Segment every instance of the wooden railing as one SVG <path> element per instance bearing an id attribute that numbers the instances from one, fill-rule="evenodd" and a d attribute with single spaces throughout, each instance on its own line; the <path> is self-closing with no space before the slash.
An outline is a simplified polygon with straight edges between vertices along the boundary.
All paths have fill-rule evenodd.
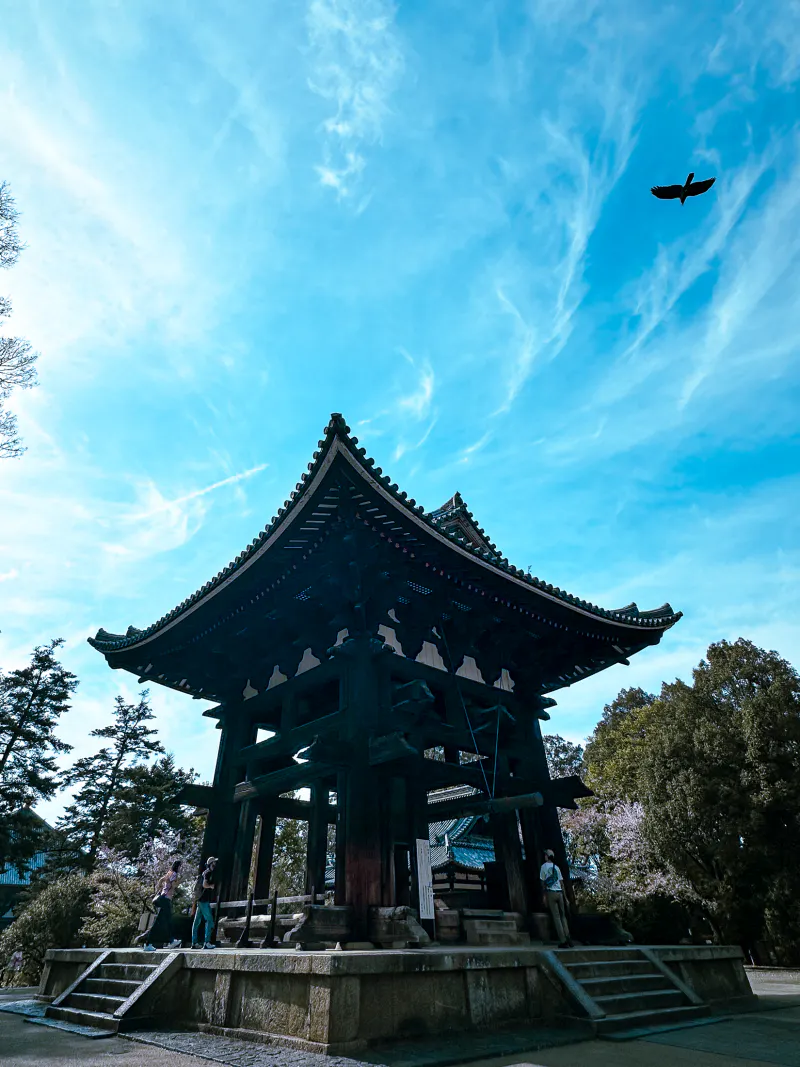
<path id="1" fill-rule="evenodd" d="M 267 932 L 257 947 L 268 948 L 280 942 L 276 937 L 277 915 L 278 905 L 287 904 L 325 903 L 325 894 L 318 894 L 313 887 L 310 894 L 281 897 L 275 892 L 271 898 L 256 899 L 251 892 L 246 900 L 232 901 L 221 901 L 218 895 L 215 907 L 215 915 L 214 936 L 216 936 L 216 928 L 224 911 L 245 907 L 245 920 L 244 927 L 235 947 L 240 948 L 255 947 L 249 937 L 252 914 L 254 906 L 270 905 L 270 920 Z"/>

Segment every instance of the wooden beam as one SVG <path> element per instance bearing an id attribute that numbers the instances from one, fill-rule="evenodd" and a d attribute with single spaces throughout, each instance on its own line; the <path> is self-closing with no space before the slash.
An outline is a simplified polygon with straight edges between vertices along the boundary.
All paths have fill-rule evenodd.
<path id="1" fill-rule="evenodd" d="M 341 725 L 341 714 L 336 712 L 296 727 L 288 732 L 243 748 L 237 756 L 237 762 L 241 764 L 278 756 L 293 755 L 310 744 L 317 737 L 325 737 L 338 730 Z"/>
<path id="2" fill-rule="evenodd" d="M 421 761 L 420 773 L 427 789 L 438 788 L 453 785 L 472 785 L 482 790 L 486 789 L 484 770 L 491 783 L 492 777 L 492 768 L 484 766 L 483 771 L 478 761 L 458 766 L 430 759 L 425 759 Z M 544 784 L 530 779 L 498 773 L 496 781 L 498 795 L 516 795 L 535 792 L 541 789 Z"/>
<path id="3" fill-rule="evenodd" d="M 234 791 L 234 801 L 239 802 L 258 796 L 275 796 L 311 784 L 319 779 L 336 774 L 336 767 L 326 764 L 308 762 L 279 770 L 236 784 Z"/>
<path id="4" fill-rule="evenodd" d="M 197 784 L 183 785 L 176 798 L 178 804 L 208 809 L 212 806 L 218 795 L 212 786 Z"/>
<path id="5" fill-rule="evenodd" d="M 267 716 L 269 712 L 279 711 L 286 697 L 306 693 L 322 683 L 340 676 L 341 672 L 341 664 L 334 658 L 324 662 L 271 688 L 262 690 L 259 694 L 248 699 L 244 704 L 250 717 Z"/>
<path id="6" fill-rule="evenodd" d="M 514 713 L 525 711 L 525 707 L 512 692 L 496 688 L 491 684 L 483 684 L 472 679 L 460 677 L 448 671 L 441 670 L 395 654 L 389 661 L 390 670 L 393 677 L 404 680 L 420 679 L 425 681 L 432 690 L 446 691 L 457 688 L 457 692 L 464 696 L 479 702 L 488 702 L 487 706 L 493 704 L 501 703 Z"/>
<path id="7" fill-rule="evenodd" d="M 498 815 L 512 813 L 518 810 L 543 806 L 544 798 L 540 792 L 515 796 L 488 798 L 483 794 L 454 799 L 449 801 L 429 802 L 427 806 L 428 819 L 431 823 L 465 815 Z"/>
<path id="8" fill-rule="evenodd" d="M 305 821 L 309 821 L 311 813 L 311 804 L 307 801 L 278 796 L 274 800 L 276 815 L 281 818 L 290 818 Z M 327 812 L 327 823 L 336 824 L 338 813 L 337 805 L 328 803 Z"/>

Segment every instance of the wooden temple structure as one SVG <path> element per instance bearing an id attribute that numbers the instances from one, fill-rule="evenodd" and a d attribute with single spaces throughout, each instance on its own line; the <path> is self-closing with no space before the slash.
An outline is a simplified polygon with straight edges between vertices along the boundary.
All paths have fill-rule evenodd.
<path id="1" fill-rule="evenodd" d="M 335 904 L 352 908 L 354 940 L 367 940 L 370 907 L 420 906 L 416 842 L 429 839 L 429 823 L 480 814 L 502 878 L 494 880 L 495 906 L 525 914 L 541 908 L 538 872 L 545 847 L 567 868 L 557 811 L 589 793 L 578 778 L 550 779 L 539 725 L 555 702 L 549 695 L 655 644 L 680 617 L 669 605 L 641 613 L 633 604 L 615 611 L 601 609 L 511 565 L 488 539 L 458 495 L 428 515 L 370 460 L 339 414 L 333 414 L 308 470 L 267 528 L 215 578 L 151 626 L 117 635 L 101 629 L 90 642 L 114 668 L 217 705 L 203 714 L 218 720 L 220 743 L 213 785 L 188 787 L 184 799 L 208 810 L 204 855 L 217 854 L 225 899 L 245 898 L 253 859 L 256 898 L 269 893 L 276 820 L 281 817 L 304 819 L 309 823 L 306 892 L 325 885 L 329 825 L 335 826 Z M 433 803 L 433 791 L 459 786 L 451 799 Z M 296 791 L 308 787 L 308 800 L 296 799 Z"/>

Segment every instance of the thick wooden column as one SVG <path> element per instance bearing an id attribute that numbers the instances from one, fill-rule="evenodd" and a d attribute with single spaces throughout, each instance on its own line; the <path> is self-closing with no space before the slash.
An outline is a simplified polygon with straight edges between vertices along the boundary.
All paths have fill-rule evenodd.
<path id="1" fill-rule="evenodd" d="M 541 842 L 541 829 L 539 823 L 539 809 L 526 809 L 519 812 L 525 853 L 524 872 L 527 889 L 529 907 L 531 911 L 545 911 L 545 904 L 539 874 L 543 856 L 543 846 Z"/>
<path id="2" fill-rule="evenodd" d="M 337 812 L 335 846 L 335 879 L 334 902 L 335 906 L 343 906 L 347 904 L 345 871 L 346 865 L 346 823 L 347 789 L 348 772 L 340 771 L 337 775 Z"/>
<path id="3" fill-rule="evenodd" d="M 268 798 L 260 803 L 259 810 L 261 817 L 261 826 L 259 847 L 255 873 L 254 894 L 257 899 L 266 899 L 269 895 L 274 853 L 275 836 L 277 817 L 275 811 L 274 798 Z"/>
<path id="4" fill-rule="evenodd" d="M 512 912 L 517 912 L 527 916 L 528 906 L 516 811 L 511 813 L 491 816 L 489 822 L 494 843 L 495 859 L 503 873 L 508 906 Z"/>
<path id="5" fill-rule="evenodd" d="M 251 863 L 253 855 L 254 833 L 258 811 L 256 800 L 246 800 L 239 805 L 239 818 L 233 852 L 228 892 L 228 899 L 237 900 L 245 899 L 247 895 Z"/>
<path id="6" fill-rule="evenodd" d="M 217 872 L 223 891 L 223 899 L 231 899 L 228 893 L 231 884 L 234 848 L 240 816 L 239 807 L 233 800 L 233 792 L 239 773 L 237 759 L 240 749 L 251 741 L 254 729 L 243 713 L 242 707 L 238 704 L 226 706 L 220 725 L 221 735 L 213 784 L 218 799 L 209 811 L 204 835 L 201 861 L 205 862 L 210 854 L 218 857 Z"/>
<path id="7" fill-rule="evenodd" d="M 381 904 L 382 893 L 381 806 L 380 795 L 385 786 L 385 776 L 369 765 L 369 734 L 379 729 L 381 718 L 379 677 L 376 659 L 386 653 L 381 642 L 365 635 L 346 640 L 337 651 L 348 661 L 345 676 L 346 696 L 342 736 L 348 747 L 349 765 L 346 782 L 344 861 L 344 895 L 354 914 L 354 940 L 367 941 L 369 908 Z"/>
<path id="8" fill-rule="evenodd" d="M 314 888 L 318 894 L 324 892 L 327 851 L 327 836 L 328 824 L 327 820 L 329 791 L 327 783 L 315 782 L 311 787 L 311 807 L 308 832 L 305 892 L 310 893 Z"/>
<path id="9" fill-rule="evenodd" d="M 522 825 L 526 854 L 525 873 L 528 885 L 529 900 L 536 901 L 539 908 L 544 907 L 543 894 L 539 879 L 539 871 L 544 858 L 544 849 L 551 849 L 564 878 L 567 898 L 574 904 L 574 894 L 569 881 L 569 865 L 558 814 L 558 809 L 550 804 L 535 810 L 522 813 Z M 532 716 L 517 724 L 516 740 L 521 757 L 517 761 L 517 770 L 538 782 L 547 783 L 550 779 L 539 720 Z M 540 704 L 540 697 L 534 696 L 530 702 L 537 711 Z"/>

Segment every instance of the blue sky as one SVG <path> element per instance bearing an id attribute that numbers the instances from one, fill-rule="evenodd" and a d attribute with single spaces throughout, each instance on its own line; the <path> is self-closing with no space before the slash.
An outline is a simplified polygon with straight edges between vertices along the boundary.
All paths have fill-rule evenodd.
<path id="1" fill-rule="evenodd" d="M 413 497 L 433 509 L 458 489 L 510 561 L 603 606 L 672 604 L 686 615 L 657 648 L 560 694 L 551 727 L 582 740 L 619 687 L 688 677 L 710 641 L 744 635 L 800 664 L 800 431 L 800 122 L 800 4 L 795 0 L 719 4 L 599 2 L 316 0 L 273 2 L 35 0 L 7 7 L 0 50 L 0 176 L 13 187 L 28 250 L 0 284 L 15 304 L 10 326 L 40 350 L 40 386 L 13 399 L 29 452 L 0 466 L 0 664 L 22 663 L 34 643 L 64 636 L 64 658 L 82 682 L 63 732 L 82 755 L 120 690 L 133 696 L 137 680 L 111 671 L 84 640 L 97 629 L 149 624 L 211 577 L 264 527 L 303 472 L 331 410 L 342 411 L 375 460 Z M 152 691 L 163 739 L 183 763 L 210 774 L 218 736 L 197 703 L 173 693 Z M 681 205 L 652 198 L 649 185 L 681 182 L 689 171 L 718 178 L 712 192 Z"/>

